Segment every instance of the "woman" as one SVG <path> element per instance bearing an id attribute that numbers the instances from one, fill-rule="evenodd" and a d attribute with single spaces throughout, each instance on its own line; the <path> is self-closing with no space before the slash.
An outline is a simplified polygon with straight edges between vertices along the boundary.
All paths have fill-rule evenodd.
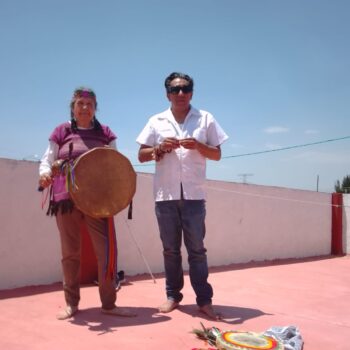
<path id="1" fill-rule="evenodd" d="M 116 306 L 116 280 L 115 275 L 105 278 L 106 255 L 108 240 L 108 219 L 97 219 L 84 214 L 76 208 L 70 198 L 65 184 L 66 180 L 65 172 L 60 172 L 58 176 L 54 175 L 52 166 L 56 160 L 72 161 L 92 148 L 107 146 L 116 148 L 116 137 L 109 127 L 99 123 L 95 116 L 97 106 L 96 95 L 91 89 L 82 87 L 75 90 L 70 104 L 71 114 L 71 120 L 57 126 L 49 138 L 49 145 L 41 161 L 39 171 L 39 187 L 44 188 L 52 185 L 52 195 L 48 212 L 55 215 L 61 241 L 63 277 L 64 277 L 63 285 L 66 307 L 58 313 L 57 318 L 61 320 L 70 318 L 77 312 L 80 299 L 80 232 L 81 224 L 85 223 L 91 239 L 97 259 L 98 268 L 99 292 L 102 305 L 102 313 L 119 316 L 135 316 L 129 309 Z"/>

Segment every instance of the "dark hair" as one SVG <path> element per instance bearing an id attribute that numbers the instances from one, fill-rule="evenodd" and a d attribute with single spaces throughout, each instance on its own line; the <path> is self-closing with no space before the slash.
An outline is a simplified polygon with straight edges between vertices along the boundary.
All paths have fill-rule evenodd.
<path id="1" fill-rule="evenodd" d="M 76 121 L 74 117 L 73 109 L 76 99 L 80 97 L 89 97 L 93 99 L 95 103 L 95 111 L 97 108 L 97 103 L 96 96 L 95 92 L 91 89 L 86 87 L 80 87 L 76 89 L 75 88 L 70 104 L 71 125 L 72 132 L 76 132 L 78 128 L 77 125 Z M 94 130 L 98 131 L 102 131 L 102 127 L 100 123 L 94 115 L 93 120 Z"/>
<path id="2" fill-rule="evenodd" d="M 177 78 L 183 79 L 187 81 L 189 86 L 193 89 L 194 83 L 193 79 L 188 75 L 183 73 L 177 72 L 173 72 L 165 79 L 165 83 L 164 84 L 167 91 L 168 91 L 169 88 L 172 81 Z"/>

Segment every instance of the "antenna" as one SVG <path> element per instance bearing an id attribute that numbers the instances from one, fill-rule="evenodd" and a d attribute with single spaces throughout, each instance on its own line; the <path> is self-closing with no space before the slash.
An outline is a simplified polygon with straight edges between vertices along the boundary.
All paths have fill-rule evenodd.
<path id="1" fill-rule="evenodd" d="M 22 158 L 22 160 L 29 161 L 40 161 L 40 159 L 38 155 L 36 154 L 30 154 L 32 155 L 28 155 Z"/>
<path id="2" fill-rule="evenodd" d="M 255 174 L 247 173 L 241 173 L 243 174 L 238 174 L 238 176 L 242 177 L 242 183 L 246 184 L 247 182 L 247 178 L 248 176 L 252 176 Z"/>

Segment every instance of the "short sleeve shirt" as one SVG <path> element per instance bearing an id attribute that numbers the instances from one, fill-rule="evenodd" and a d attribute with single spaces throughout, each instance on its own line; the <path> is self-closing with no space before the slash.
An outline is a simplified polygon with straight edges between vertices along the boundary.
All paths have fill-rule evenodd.
<path id="1" fill-rule="evenodd" d="M 204 185 L 206 176 L 206 158 L 200 154 L 197 150 L 190 150 L 180 147 L 170 152 L 165 154 L 163 158 L 156 163 L 156 170 L 154 178 L 154 196 L 156 201 L 177 200 L 181 198 L 181 183 L 182 185 L 184 199 L 191 200 L 205 199 Z M 208 112 L 191 107 L 189 112 L 185 119 L 183 124 L 178 124 L 173 115 L 170 108 L 163 112 L 152 116 L 136 140 L 141 145 L 145 145 L 153 147 L 161 143 L 165 138 L 174 137 L 180 139 L 192 137 L 202 143 L 212 146 L 220 146 L 228 137 L 212 115 Z"/>

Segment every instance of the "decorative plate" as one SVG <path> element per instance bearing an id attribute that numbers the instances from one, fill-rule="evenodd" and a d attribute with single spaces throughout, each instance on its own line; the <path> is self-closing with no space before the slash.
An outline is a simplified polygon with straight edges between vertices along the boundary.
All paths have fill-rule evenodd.
<path id="1" fill-rule="evenodd" d="M 277 341 L 273 338 L 259 333 L 250 332 L 234 331 L 225 331 L 217 336 L 216 341 L 216 345 L 219 350 L 283 350 L 284 348 L 283 344 Z"/>

